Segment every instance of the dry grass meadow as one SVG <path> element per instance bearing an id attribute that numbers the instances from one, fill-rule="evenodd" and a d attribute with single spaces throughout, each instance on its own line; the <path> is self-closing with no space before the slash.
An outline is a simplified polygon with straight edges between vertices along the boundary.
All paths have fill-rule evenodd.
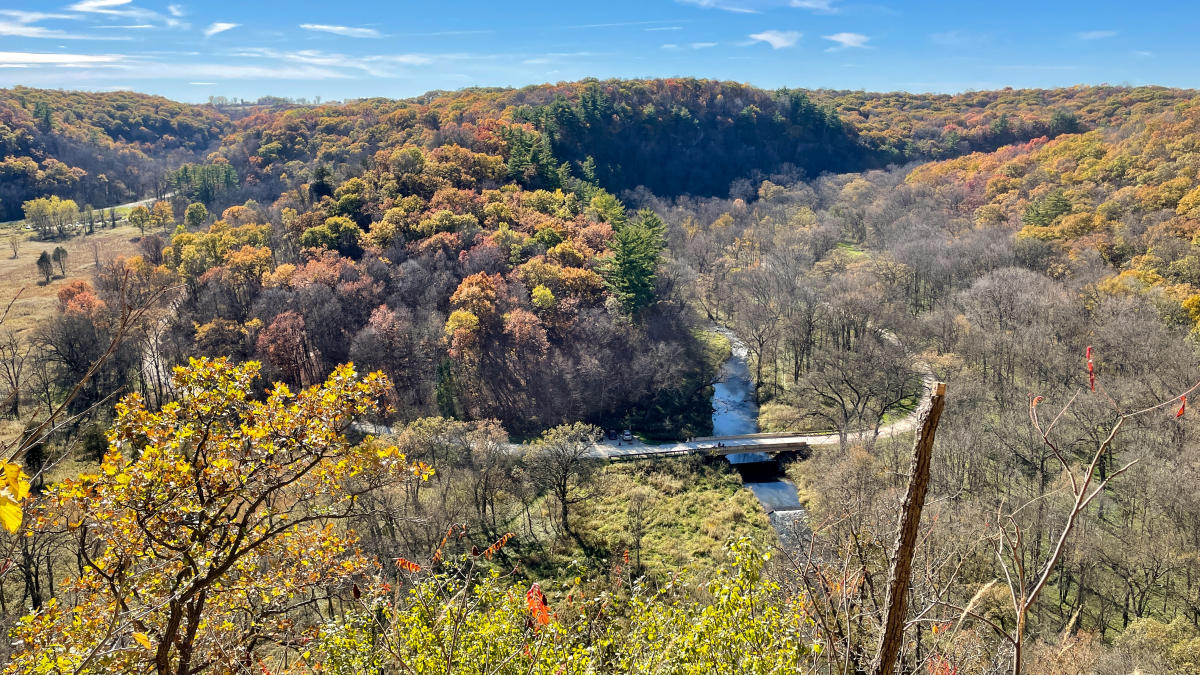
<path id="1" fill-rule="evenodd" d="M 139 229 L 131 225 L 121 224 L 117 228 L 97 230 L 94 234 L 77 236 L 63 241 L 39 241 L 32 239 L 28 231 L 14 227 L 0 229 L 0 307 L 7 307 L 10 301 L 16 298 L 0 330 L 26 337 L 43 321 L 56 311 L 58 291 L 69 282 L 76 279 L 91 280 L 98 262 L 102 264 L 121 256 L 130 256 L 138 254 Z M 47 285 L 38 270 L 35 262 L 42 251 L 52 252 L 59 245 L 68 251 L 65 276 L 57 276 Z M 11 243 L 15 238 L 19 243 L 17 256 L 13 257 Z"/>
<path id="2" fill-rule="evenodd" d="M 101 229 L 90 235 L 79 235 L 63 241 L 38 241 L 17 222 L 0 226 L 0 311 L 11 305 L 0 329 L 0 333 L 12 333 L 26 340 L 30 339 L 39 326 L 57 311 L 57 292 L 71 281 L 79 279 L 91 281 L 98 262 L 103 264 L 118 257 L 137 255 L 140 233 L 137 227 L 123 223 L 112 229 Z M 36 267 L 36 261 L 42 251 L 52 252 L 59 245 L 68 251 L 65 276 L 55 276 L 48 285 Z M 0 441 L 11 442 L 18 438 L 37 405 L 30 396 L 23 404 L 21 418 L 0 420 Z M 48 480 L 75 475 L 83 467 L 75 452 L 54 457 L 47 471 Z M 18 242 L 17 256 L 13 257 L 12 241 Z"/>

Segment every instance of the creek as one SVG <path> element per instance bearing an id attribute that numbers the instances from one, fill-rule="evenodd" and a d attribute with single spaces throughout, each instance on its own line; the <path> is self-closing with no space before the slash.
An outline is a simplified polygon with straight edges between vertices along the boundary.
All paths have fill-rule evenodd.
<path id="1" fill-rule="evenodd" d="M 783 545 L 790 547 L 801 544 L 807 537 L 806 513 L 801 504 L 795 485 L 784 478 L 782 468 L 764 452 L 729 454 L 728 461 L 742 476 L 745 487 L 753 492 L 766 512 Z M 733 354 L 722 366 L 714 386 L 712 419 L 714 436 L 731 436 L 758 433 L 758 409 L 749 364 L 749 355 L 746 346 L 730 330 L 720 327 L 718 331 L 730 340 Z"/>

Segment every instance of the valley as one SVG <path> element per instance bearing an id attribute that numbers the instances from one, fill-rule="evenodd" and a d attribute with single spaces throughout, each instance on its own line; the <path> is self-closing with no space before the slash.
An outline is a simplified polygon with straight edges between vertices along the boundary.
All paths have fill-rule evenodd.
<path id="1" fill-rule="evenodd" d="M 0 90 L 0 207 L 13 222 L 14 257 L 0 260 L 0 297 L 18 298 L 0 325 L 0 394 L 6 402 L 0 604 L 9 672 L 60 671 L 199 672 L 243 658 L 269 672 L 449 672 L 487 661 L 485 672 L 695 672 L 698 663 L 715 672 L 769 672 L 868 672 L 884 633 L 901 513 L 910 513 L 913 447 L 932 447 L 915 541 L 903 553 L 913 567 L 896 665 L 902 672 L 1188 672 L 1200 633 L 1199 509 L 1188 490 L 1162 490 L 1200 478 L 1192 398 L 1200 380 L 1199 93 L 1174 88 L 1093 86 L 922 94 L 760 88 L 712 79 L 585 80 L 312 104 L 270 99 L 259 105 L 186 104 L 134 93 Z M 939 381 L 947 385 L 937 436 L 921 437 L 916 419 Z"/>

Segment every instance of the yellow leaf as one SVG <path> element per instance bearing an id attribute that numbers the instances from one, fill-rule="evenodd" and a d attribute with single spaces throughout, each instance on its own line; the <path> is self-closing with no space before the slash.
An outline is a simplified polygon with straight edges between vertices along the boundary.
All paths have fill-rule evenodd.
<path id="1" fill-rule="evenodd" d="M 14 495 L 17 501 L 23 500 L 29 494 L 29 478 L 22 470 L 20 465 L 13 463 L 3 463 L 4 482 L 12 495 Z"/>
<path id="2" fill-rule="evenodd" d="M 5 495 L 0 495 L 0 523 L 9 533 L 15 533 L 19 528 L 23 517 L 23 513 L 19 503 Z"/>
<path id="3" fill-rule="evenodd" d="M 153 647 L 152 643 L 146 634 L 139 632 L 133 633 L 133 638 L 142 646 L 147 649 L 152 649 Z"/>

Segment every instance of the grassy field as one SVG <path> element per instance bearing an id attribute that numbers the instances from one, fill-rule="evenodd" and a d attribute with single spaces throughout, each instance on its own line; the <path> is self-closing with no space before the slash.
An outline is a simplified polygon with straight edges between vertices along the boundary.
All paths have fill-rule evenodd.
<path id="1" fill-rule="evenodd" d="M 727 560 L 727 542 L 738 537 L 750 537 L 766 547 L 775 543 L 776 537 L 762 508 L 752 493 L 743 488 L 740 476 L 727 467 L 706 465 L 698 460 L 679 459 L 649 463 L 612 464 L 601 477 L 600 496 L 580 507 L 580 529 L 610 550 L 619 551 L 636 548 L 630 538 L 632 501 L 639 498 L 646 504 L 642 544 L 642 558 L 648 574 L 664 576 L 684 567 L 704 575 L 710 575 Z"/>
<path id="2" fill-rule="evenodd" d="M 567 577 L 580 573 L 574 569 L 586 568 L 601 575 L 614 566 L 630 567 L 622 561 L 627 550 L 633 563 L 639 548 L 631 535 L 638 519 L 642 530 L 640 551 L 645 573 L 660 581 L 685 568 L 704 579 L 728 560 L 728 542 L 746 536 L 766 548 L 778 542 L 765 513 L 752 493 L 742 487 L 740 475 L 726 467 L 707 465 L 695 457 L 652 462 L 609 464 L 595 479 L 589 499 L 573 506 L 573 529 L 578 533 L 579 541 L 568 537 L 527 551 L 526 563 L 533 577 L 546 579 L 568 570 Z M 544 520 L 555 506 L 543 501 L 540 509 L 533 509 Z M 582 542 L 593 556 L 603 552 L 613 556 L 605 561 L 592 558 L 578 546 Z M 640 518 L 635 514 L 634 503 L 644 505 Z"/>
<path id="3" fill-rule="evenodd" d="M 131 225 L 120 225 L 116 228 L 97 230 L 95 234 L 75 237 L 64 241 L 35 241 L 25 229 L 18 227 L 0 228 L 0 305 L 6 306 L 13 298 L 18 297 L 1 329 L 25 337 L 56 310 L 58 291 L 69 282 L 76 279 L 91 280 L 98 260 L 102 264 L 121 256 L 129 256 L 138 254 L 137 240 L 140 235 L 138 228 Z M 52 252 L 59 245 L 68 251 L 65 276 L 57 276 L 47 285 L 37 268 L 36 261 L 42 251 Z M 18 253 L 14 258 L 10 244 L 14 239 L 19 242 Z"/>

